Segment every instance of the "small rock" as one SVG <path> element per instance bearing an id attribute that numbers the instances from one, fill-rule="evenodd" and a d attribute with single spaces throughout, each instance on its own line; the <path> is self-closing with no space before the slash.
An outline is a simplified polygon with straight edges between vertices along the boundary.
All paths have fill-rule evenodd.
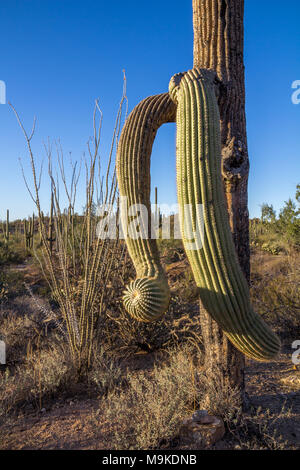
<path id="1" fill-rule="evenodd" d="M 192 416 L 193 421 L 199 422 L 204 417 L 208 416 L 208 414 L 207 410 L 198 410 L 194 412 Z"/>
<path id="2" fill-rule="evenodd" d="M 46 408 L 42 408 L 41 411 L 41 413 L 45 413 L 46 412 Z"/>
<path id="3" fill-rule="evenodd" d="M 225 433 L 224 423 L 219 417 L 211 416 L 204 410 L 200 410 L 194 413 L 191 417 L 186 418 L 183 422 L 179 432 L 180 439 L 183 445 L 191 446 L 198 449 L 209 448 L 218 441 L 222 439 Z"/>
<path id="4" fill-rule="evenodd" d="M 201 424 L 210 424 L 214 422 L 215 417 L 213 416 L 208 415 L 208 412 L 205 410 L 199 410 L 195 412 L 194 412 L 192 416 L 192 420 Z"/>

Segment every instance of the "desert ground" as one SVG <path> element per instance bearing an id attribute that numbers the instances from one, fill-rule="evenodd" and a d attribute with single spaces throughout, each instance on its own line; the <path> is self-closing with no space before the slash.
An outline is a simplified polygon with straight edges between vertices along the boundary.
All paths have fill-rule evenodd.
<path id="1" fill-rule="evenodd" d="M 247 406 L 241 413 L 234 390 L 222 390 L 217 381 L 214 385 L 205 383 L 197 291 L 181 244 L 169 242 L 160 246 L 172 293 L 171 306 L 164 319 L 153 324 L 142 324 L 131 319 L 120 305 L 120 299 L 116 298 L 109 304 L 99 326 L 101 331 L 93 352 L 93 367 L 81 374 L 75 371 L 66 346 L 49 312 L 58 308 L 53 302 L 39 265 L 30 252 L 3 261 L 0 332 L 7 345 L 7 364 L 1 366 L 0 413 L 0 449 L 170 449 L 193 448 L 193 443 L 182 445 L 178 431 L 183 419 L 197 409 L 207 409 L 207 393 L 211 397 L 209 413 L 222 418 L 225 424 L 225 436 L 211 447 L 215 449 L 300 449 L 300 369 L 292 360 L 292 342 L 300 336 L 299 305 L 299 268 L 300 254 L 296 251 L 263 249 L 258 243 L 251 241 L 251 293 L 254 306 L 281 336 L 283 347 L 278 360 L 260 363 L 247 358 L 245 374 Z M 131 261 L 125 257 L 124 262 L 129 278 L 132 273 Z"/>

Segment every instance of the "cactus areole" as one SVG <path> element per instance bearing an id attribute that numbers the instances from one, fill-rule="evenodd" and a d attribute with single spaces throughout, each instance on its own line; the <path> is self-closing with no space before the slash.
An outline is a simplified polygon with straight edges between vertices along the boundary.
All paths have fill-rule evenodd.
<path id="1" fill-rule="evenodd" d="M 128 118 L 122 131 L 117 154 L 117 168 L 120 196 L 125 196 L 127 207 L 121 207 L 121 218 L 125 233 L 129 206 L 136 204 L 144 204 L 150 212 L 150 160 L 153 143 L 157 129 L 164 123 L 176 120 L 177 130 L 177 188 L 180 226 L 184 246 L 204 307 L 218 324 L 235 347 L 247 356 L 257 360 L 270 360 L 278 354 L 280 347 L 279 339 L 253 310 L 250 303 L 248 284 L 240 268 L 230 229 L 226 207 L 221 174 L 221 147 L 219 110 L 214 90 L 214 74 L 204 69 L 195 68 L 185 73 L 177 74 L 171 79 L 168 93 L 147 98 L 134 109 Z M 170 298 L 170 293 L 166 275 L 160 262 L 156 239 L 144 238 L 133 239 L 127 236 L 126 243 L 137 273 L 137 279 L 131 282 L 127 288 L 123 297 L 125 308 L 136 319 L 142 321 L 153 321 L 159 319 L 167 310 Z M 191 248 L 189 235 L 185 231 L 185 211 L 189 211 L 193 226 L 203 226 L 203 234 L 200 240 L 195 240 L 196 245 Z"/>

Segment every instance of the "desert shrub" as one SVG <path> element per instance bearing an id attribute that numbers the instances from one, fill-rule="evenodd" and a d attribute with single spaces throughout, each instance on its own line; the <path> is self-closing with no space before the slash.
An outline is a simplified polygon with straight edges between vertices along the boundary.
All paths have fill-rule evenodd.
<path id="1" fill-rule="evenodd" d="M 280 424 L 286 420 L 290 419 L 291 414 L 291 410 L 284 405 L 279 413 L 273 413 L 268 409 L 265 410 L 260 407 L 251 411 L 251 413 L 240 413 L 237 419 L 231 421 L 227 421 L 226 425 L 227 429 L 227 434 L 226 439 L 233 445 L 235 449 L 242 450 L 283 450 L 288 448 L 288 443 L 285 441 L 280 433 Z"/>
<path id="2" fill-rule="evenodd" d="M 102 345 L 99 350 L 95 350 L 93 356 L 92 362 L 92 366 L 91 370 L 89 374 L 89 379 L 96 387 L 98 392 L 105 394 L 112 391 L 116 387 L 122 384 L 124 380 L 124 371 L 121 366 L 119 360 L 109 351 L 105 350 Z"/>
<path id="3" fill-rule="evenodd" d="M 300 278 L 299 255 L 295 253 L 284 260 L 284 264 L 280 272 L 276 274 L 271 272 L 263 276 L 253 273 L 252 280 L 251 297 L 257 311 L 270 323 L 283 334 L 288 335 L 292 333 L 300 332 Z"/>
<path id="4" fill-rule="evenodd" d="M 50 396 L 60 390 L 65 390 L 72 383 L 76 380 L 76 374 L 72 366 L 72 362 L 66 350 L 58 344 L 46 350 L 28 351 L 26 361 L 15 369 L 12 374 L 8 369 L 0 375 L 0 416 L 5 415 L 18 407 L 27 403 L 31 403 L 41 408 L 43 399 Z"/>
<path id="5" fill-rule="evenodd" d="M 290 198 L 285 202 L 283 207 L 280 210 L 277 218 L 273 207 L 265 203 L 261 205 L 261 219 L 250 219 L 250 241 L 253 246 L 261 247 L 264 250 L 277 255 L 280 251 L 289 252 L 291 248 L 299 250 L 300 246 L 300 184 L 298 184 L 296 189 L 295 202 Z"/>
<path id="6" fill-rule="evenodd" d="M 26 313 L 23 317 L 10 314 L 6 316 L 1 318 L 0 326 L 1 330 L 1 339 L 4 340 L 7 346 L 7 360 L 10 364 L 21 363 L 25 360 L 26 356 L 26 351 L 28 342 L 33 339 L 36 333 L 34 329 L 35 324 Z"/>
<path id="7" fill-rule="evenodd" d="M 275 255 L 279 254 L 282 250 L 282 248 L 276 243 L 268 241 L 261 244 L 261 249 L 265 251 Z"/>
<path id="8" fill-rule="evenodd" d="M 284 207 L 280 211 L 278 222 L 277 224 L 281 232 L 289 242 L 289 243 L 298 248 L 300 248 L 300 198 L 297 198 L 298 208 L 295 202 L 290 199 L 286 201 Z M 298 192 L 295 196 L 297 197 Z M 300 185 L 297 186 L 300 187 Z"/>
<path id="9" fill-rule="evenodd" d="M 171 299 L 170 305 L 168 310 L 161 319 L 151 323 L 140 322 L 134 319 L 128 314 L 124 308 L 121 297 L 119 294 L 112 298 L 106 310 L 106 314 L 100 319 L 98 327 L 98 340 L 99 344 L 106 344 L 110 350 L 127 356 L 138 351 L 153 352 L 161 349 L 173 347 L 178 344 L 188 343 L 195 344 L 199 347 L 201 347 L 202 340 L 199 321 L 199 308 L 198 304 L 192 306 L 187 300 L 183 289 L 180 293 L 174 292 Z M 122 286 L 114 291 L 117 292 L 122 292 Z"/>
<path id="10" fill-rule="evenodd" d="M 167 264 L 179 261 L 185 257 L 185 255 L 182 241 L 183 240 L 179 239 L 169 238 L 171 239 L 158 239 L 157 241 L 161 256 L 165 264 Z"/>
<path id="11" fill-rule="evenodd" d="M 8 288 L 9 288 L 6 276 L 5 275 L 3 272 L 0 272 L 0 303 L 6 300 L 7 300 L 9 291 Z"/>
<path id="12" fill-rule="evenodd" d="M 6 242 L 0 241 L 0 266 L 1 266 L 12 263 L 19 263 L 23 262 L 26 257 L 26 256 L 21 246 L 11 242 L 7 243 L 9 244 L 4 243 Z"/>
<path id="13" fill-rule="evenodd" d="M 184 271 L 182 281 L 181 279 L 179 286 L 179 291 L 182 296 L 184 296 L 185 301 L 191 303 L 196 303 L 199 299 L 199 289 L 196 284 L 191 270 L 188 266 L 188 270 Z"/>
<path id="14" fill-rule="evenodd" d="M 231 448 L 242 450 L 281 450 L 287 448 L 287 442 L 284 441 L 280 433 L 280 424 L 291 417 L 291 410 L 284 405 L 279 413 L 272 412 L 268 409 L 256 408 L 252 406 L 248 408 L 247 412 L 244 411 L 239 390 L 228 383 L 224 383 L 223 378 L 216 369 L 215 374 L 209 376 L 209 381 L 204 372 L 198 374 L 199 408 L 207 410 L 210 414 L 221 417 L 224 421 L 226 432 L 223 443 Z"/>
<path id="15" fill-rule="evenodd" d="M 212 415 L 221 417 L 224 421 L 225 424 L 230 423 L 238 422 L 240 418 L 242 404 L 239 390 L 228 383 L 224 383 L 223 379 L 216 368 L 215 374 L 209 376 L 209 380 L 204 373 L 198 376 L 199 383 L 199 387 L 201 390 L 200 404 L 201 408 L 205 409 Z"/>

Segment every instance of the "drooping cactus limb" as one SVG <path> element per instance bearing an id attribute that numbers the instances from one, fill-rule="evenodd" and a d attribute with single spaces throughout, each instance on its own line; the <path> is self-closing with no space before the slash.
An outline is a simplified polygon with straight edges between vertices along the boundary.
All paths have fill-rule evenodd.
<path id="1" fill-rule="evenodd" d="M 177 105 L 177 186 L 181 228 L 184 246 L 205 308 L 219 325 L 232 343 L 247 356 L 259 360 L 266 360 L 274 358 L 280 350 L 280 342 L 277 337 L 251 307 L 248 286 L 239 265 L 229 225 L 221 176 L 221 150 L 219 109 L 213 88 L 212 77 L 208 70 L 194 69 L 184 74 L 178 74 L 170 80 L 170 95 Z M 186 233 L 184 221 L 187 215 L 185 211 L 190 211 L 194 232 L 203 224 L 203 234 L 199 239 L 195 238 L 194 245 L 191 249 L 190 234 Z"/>
<path id="2" fill-rule="evenodd" d="M 150 199 L 150 159 L 154 140 L 157 130 L 162 124 L 175 121 L 176 106 L 167 93 L 147 98 L 134 108 L 127 120 L 122 131 L 117 154 L 117 172 L 121 203 L 121 219 L 128 250 L 135 267 L 137 275 L 137 279 L 131 282 L 127 288 L 123 298 L 126 309 L 135 319 L 148 322 L 159 319 L 169 307 L 170 293 L 166 276 L 161 264 L 156 241 L 150 237 L 151 223 L 150 216 L 147 222 L 148 227 L 142 227 L 141 233 L 146 234 L 147 238 L 132 238 L 126 233 L 130 218 L 128 214 L 128 209 L 137 204 L 145 206 L 149 215 L 151 214 Z"/>

